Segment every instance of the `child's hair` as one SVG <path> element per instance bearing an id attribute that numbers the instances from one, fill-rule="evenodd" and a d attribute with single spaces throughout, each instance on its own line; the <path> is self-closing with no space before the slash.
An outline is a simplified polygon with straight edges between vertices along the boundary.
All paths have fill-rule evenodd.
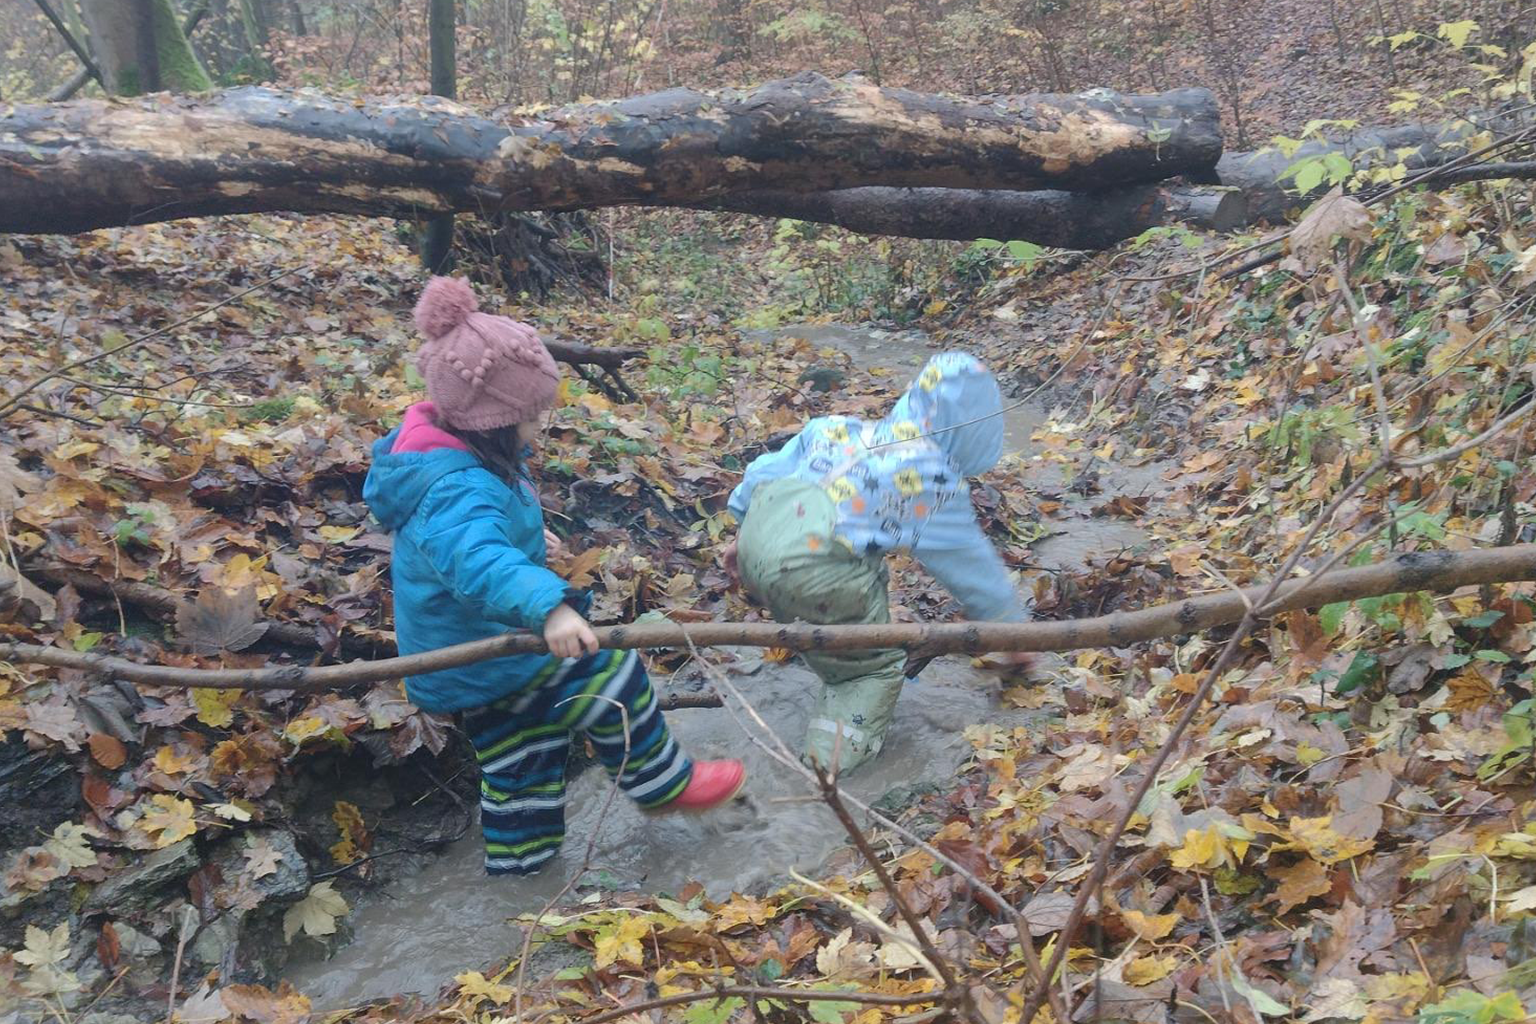
<path id="1" fill-rule="evenodd" d="M 522 499 L 526 500 L 519 482 L 524 476 L 523 444 L 518 435 L 518 424 L 512 424 L 487 430 L 476 431 L 448 428 L 449 432 L 462 441 L 487 469 L 500 478 Z"/>

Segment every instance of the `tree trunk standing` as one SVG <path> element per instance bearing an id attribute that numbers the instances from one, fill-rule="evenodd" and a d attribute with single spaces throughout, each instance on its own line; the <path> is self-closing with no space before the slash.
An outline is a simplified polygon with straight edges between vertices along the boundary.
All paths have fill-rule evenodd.
<path id="1" fill-rule="evenodd" d="M 1221 154 L 1219 119 L 1213 95 L 1195 88 L 1150 96 L 1095 94 L 972 98 L 926 94 L 807 74 L 748 90 L 706 94 L 684 89 L 549 112 L 540 120 L 491 121 L 443 99 L 408 104 L 360 101 L 245 87 L 198 100 L 159 96 L 128 103 L 91 100 L 0 108 L 0 232 L 69 232 L 189 217 L 284 210 L 417 218 L 423 212 L 484 212 L 702 203 L 734 193 L 771 189 L 811 192 L 873 185 L 1022 190 L 1041 188 L 1095 191 L 1210 171 Z"/>
<path id="2" fill-rule="evenodd" d="M 82 10 L 107 91 L 116 95 L 133 95 L 163 89 L 176 92 L 203 92 L 212 88 L 212 82 L 191 48 L 171 0 L 82 0 Z"/>
<path id="3" fill-rule="evenodd" d="M 429 0 L 430 83 L 432 94 L 450 99 L 456 99 L 455 0 Z M 425 225 L 420 242 L 419 254 L 425 269 L 434 274 L 445 273 L 452 268 L 452 250 L 454 231 L 454 217 L 451 212 L 430 219 Z"/>
<path id="4" fill-rule="evenodd" d="M 247 50 L 247 59 L 239 71 L 245 79 L 253 81 L 265 81 L 273 78 L 273 69 L 268 58 L 268 48 L 270 41 L 271 19 L 264 0 L 239 0 L 239 10 L 242 29 Z"/>
<path id="5" fill-rule="evenodd" d="M 293 35 L 302 37 L 308 34 L 306 22 L 300 0 L 287 0 L 286 4 L 289 14 Z"/>

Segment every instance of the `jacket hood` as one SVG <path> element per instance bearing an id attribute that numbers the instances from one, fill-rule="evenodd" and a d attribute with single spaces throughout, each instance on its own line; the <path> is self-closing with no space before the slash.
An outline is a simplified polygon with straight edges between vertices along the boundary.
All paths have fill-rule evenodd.
<path id="1" fill-rule="evenodd" d="M 389 531 L 398 531 L 408 522 L 430 488 L 448 474 L 480 466 L 479 460 L 457 439 L 433 426 L 430 403 L 421 403 L 408 410 L 403 424 L 375 443 L 372 449 L 373 461 L 364 485 L 363 496 L 375 517 Z"/>
<path id="2" fill-rule="evenodd" d="M 976 476 L 992 468 L 1001 456 L 1005 427 L 1001 414 L 1003 406 L 1000 389 L 993 374 L 977 358 L 961 352 L 945 352 L 930 358 L 917 378 L 877 427 L 877 435 L 888 435 L 897 442 L 921 435 L 938 447 L 967 476 Z"/>

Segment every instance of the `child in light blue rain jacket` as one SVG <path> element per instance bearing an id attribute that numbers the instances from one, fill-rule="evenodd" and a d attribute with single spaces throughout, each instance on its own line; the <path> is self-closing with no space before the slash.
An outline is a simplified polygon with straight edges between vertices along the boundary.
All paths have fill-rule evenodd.
<path id="1" fill-rule="evenodd" d="M 887 416 L 873 423 L 846 416 L 817 417 L 780 450 L 755 459 L 729 498 L 729 509 L 741 523 L 738 541 L 726 550 L 727 563 L 737 563 L 743 584 L 783 623 L 799 620 L 823 624 L 888 623 L 886 553 L 909 552 L 959 600 L 969 618 L 996 621 L 1026 621 L 1029 607 L 1016 590 L 1000 556 L 975 519 L 967 478 L 989 471 L 1000 458 L 1003 439 L 1002 398 L 995 378 L 979 360 L 958 351 L 933 356 Z M 846 771 L 879 754 L 903 683 L 903 650 L 806 653 L 805 658 L 824 683 L 805 741 L 807 760 Z M 1028 656 L 1016 655 L 1008 660 L 1028 665 Z"/>

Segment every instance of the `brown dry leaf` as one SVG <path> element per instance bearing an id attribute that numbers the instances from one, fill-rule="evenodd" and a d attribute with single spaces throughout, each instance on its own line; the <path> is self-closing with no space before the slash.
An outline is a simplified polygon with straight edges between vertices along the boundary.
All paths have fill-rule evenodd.
<path id="1" fill-rule="evenodd" d="M 57 605 L 54 598 L 18 573 L 10 566 L 0 559 L 0 617 L 17 616 L 28 622 L 51 622 L 57 618 Z"/>
<path id="2" fill-rule="evenodd" d="M 1028 926 L 1032 936 L 1041 937 L 1060 930 L 1065 925 L 1076 899 L 1071 893 L 1061 892 L 1050 892 L 1035 895 L 1020 911 Z"/>
<path id="3" fill-rule="evenodd" d="M 371 845 L 371 837 L 358 807 L 346 801 L 337 801 L 334 806 L 332 818 L 340 834 L 340 840 L 331 846 L 329 851 L 338 865 L 346 865 L 362 859 Z"/>
<path id="4" fill-rule="evenodd" d="M 61 743 L 68 752 L 73 753 L 81 749 L 79 740 L 85 734 L 85 727 L 72 707 L 66 704 L 50 704 L 30 703 L 25 706 L 25 720 L 22 725 L 28 739 L 34 746 L 41 747 L 49 740 Z"/>
<path id="5" fill-rule="evenodd" d="M 1314 204 L 1291 231 L 1288 239 L 1291 251 L 1308 270 L 1330 259 L 1335 239 L 1369 241 L 1371 236 L 1372 214 L 1359 200 L 1344 195 L 1342 185 L 1336 187 Z"/>
<path id="6" fill-rule="evenodd" d="M 228 985 L 216 993 L 231 1014 L 264 1024 L 299 1024 L 310 1015 L 310 1000 L 295 990 L 288 982 L 282 982 L 276 992 L 258 985 Z"/>
<path id="7" fill-rule="evenodd" d="M 1324 865 L 1329 865 L 1352 858 L 1373 849 L 1374 841 L 1357 839 L 1339 833 L 1333 826 L 1333 815 L 1312 818 L 1291 818 L 1288 830 L 1296 846 Z"/>
<path id="8" fill-rule="evenodd" d="M 1268 898 L 1278 904 L 1277 914 L 1282 915 L 1311 899 L 1324 895 L 1332 889 L 1332 883 L 1325 867 L 1309 857 L 1294 865 L 1270 870 L 1270 875 L 1280 881 L 1279 888 Z"/>
<path id="9" fill-rule="evenodd" d="M 247 586 L 233 593 L 218 587 L 207 587 L 199 593 L 195 603 L 183 602 L 177 607 L 176 622 L 178 634 L 197 654 L 212 655 L 243 650 L 258 641 L 267 632 L 267 623 L 257 621 L 259 614 L 255 586 Z"/>
<path id="10" fill-rule="evenodd" d="M 1383 811 L 1381 805 L 1389 798 L 1394 782 L 1392 775 L 1381 768 L 1369 768 L 1341 783 L 1335 789 L 1338 809 L 1334 816 L 1333 829 L 1340 835 L 1351 839 L 1367 841 L 1373 840 L 1383 823 Z"/>
<path id="11" fill-rule="evenodd" d="M 282 858 L 281 852 L 274 848 L 264 836 L 247 836 L 244 854 L 247 864 L 247 871 L 252 879 L 259 879 L 275 873 L 279 862 Z"/>
<path id="12" fill-rule="evenodd" d="M 104 768 L 111 770 L 119 768 L 125 763 L 127 751 L 123 742 L 110 733 L 91 733 L 87 741 L 93 759 Z"/>

